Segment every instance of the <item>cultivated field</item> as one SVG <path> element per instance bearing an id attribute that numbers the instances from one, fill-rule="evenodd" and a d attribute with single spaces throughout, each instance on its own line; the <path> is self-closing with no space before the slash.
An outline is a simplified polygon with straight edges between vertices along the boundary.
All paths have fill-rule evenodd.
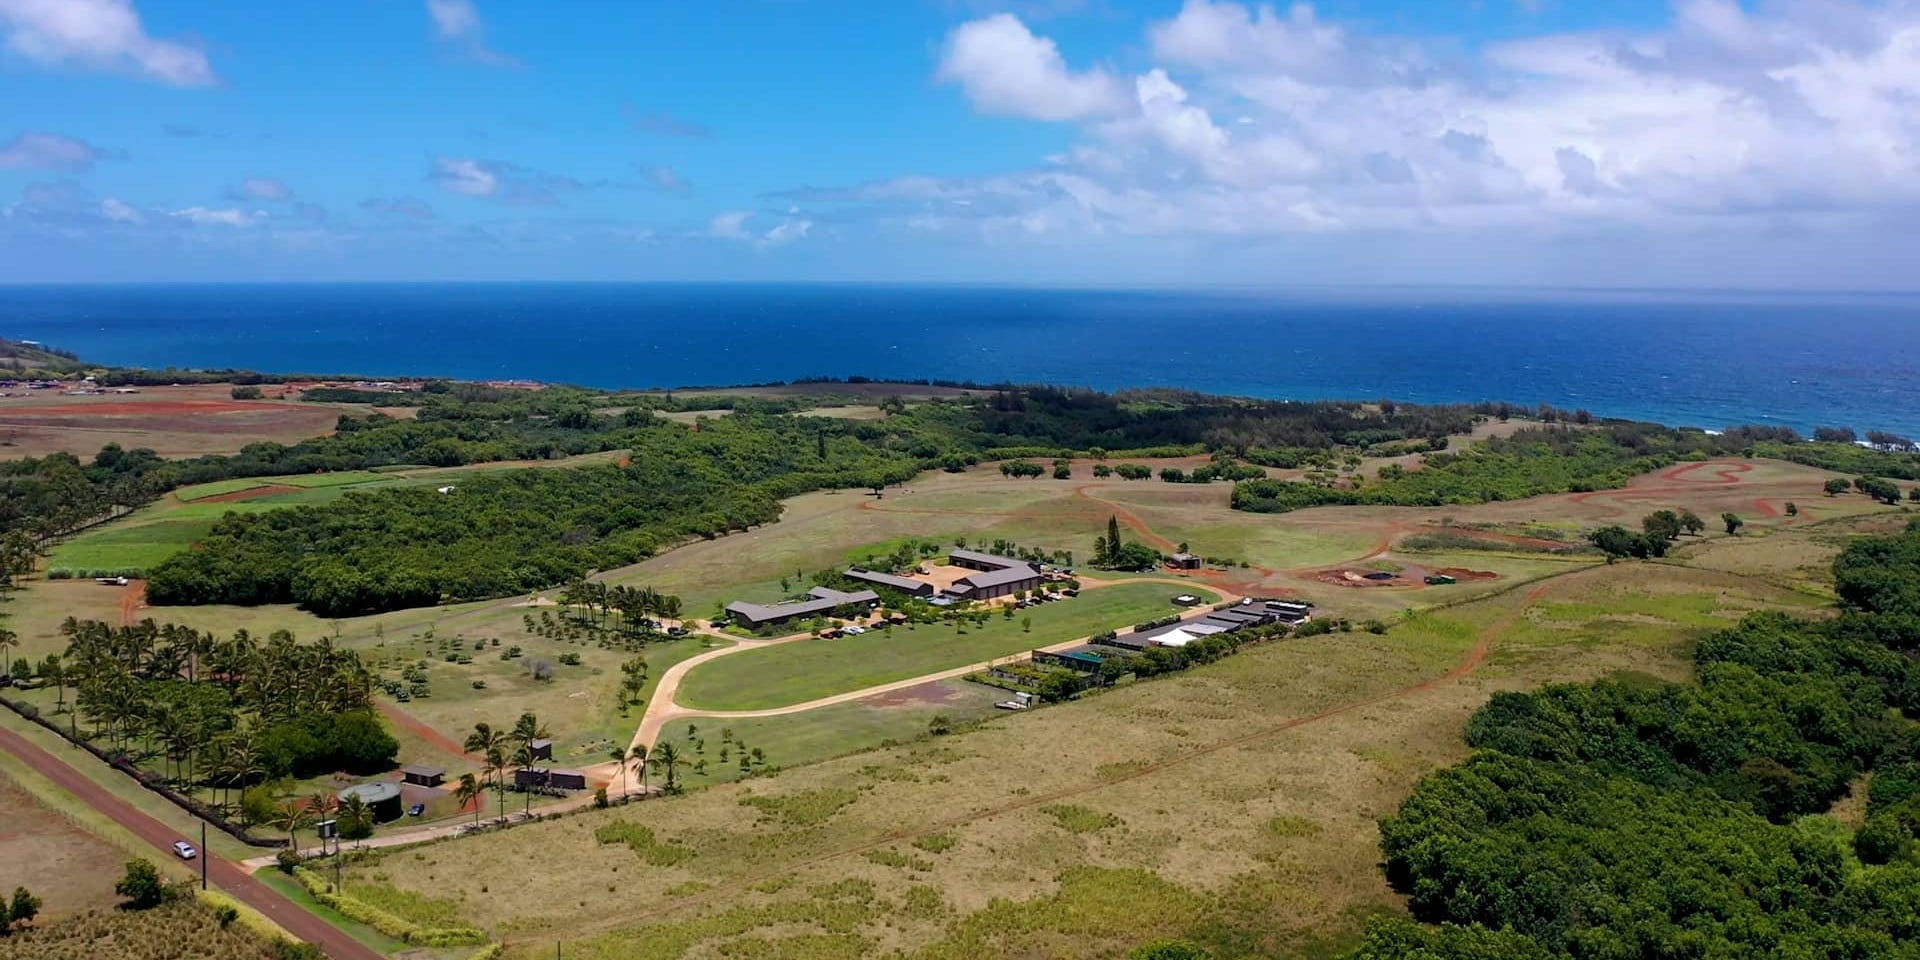
<path id="1" fill-rule="evenodd" d="M 264 441 L 289 443 L 329 433 L 343 410 L 365 411 L 364 407 L 277 400 L 279 387 L 265 387 L 268 399 L 240 401 L 231 399 L 229 385 L 139 387 L 139 393 L 68 397 L 55 391 L 38 391 L 0 399 L 0 458 L 35 457 L 66 450 L 86 460 L 107 444 L 116 443 L 127 449 L 150 448 L 166 458 L 237 452 L 249 443 Z"/>
<path id="2" fill-rule="evenodd" d="M 9 772 L 0 769 L 0 887 L 8 896 L 17 887 L 26 886 L 43 900 L 43 916 L 48 922 L 84 910 L 113 904 L 113 884 L 126 857 L 121 850 L 96 837 L 58 811 L 42 803 L 11 779 Z"/>

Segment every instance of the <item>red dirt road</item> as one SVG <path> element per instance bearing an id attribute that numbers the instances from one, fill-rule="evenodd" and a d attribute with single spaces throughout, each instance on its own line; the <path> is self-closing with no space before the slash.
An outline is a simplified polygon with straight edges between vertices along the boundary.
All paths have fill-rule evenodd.
<path id="1" fill-rule="evenodd" d="M 234 864 L 202 850 L 210 883 L 266 916 L 284 930 L 306 942 L 320 946 L 333 960 L 384 960 L 383 956 L 298 906 Z M 172 857 L 171 844 L 181 838 L 168 826 L 133 808 L 49 753 L 9 730 L 0 729 L 0 747 L 151 845 L 159 858 Z"/>
<path id="2" fill-rule="evenodd" d="M 415 734 L 450 756 L 461 757 L 478 762 L 483 759 L 467 752 L 462 744 L 454 740 L 430 725 L 402 709 L 398 705 L 384 699 L 375 699 L 376 708 L 396 724 Z"/>

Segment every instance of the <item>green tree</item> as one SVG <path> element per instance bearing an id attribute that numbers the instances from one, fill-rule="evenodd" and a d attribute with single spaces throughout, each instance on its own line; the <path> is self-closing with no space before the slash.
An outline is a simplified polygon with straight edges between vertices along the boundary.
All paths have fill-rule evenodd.
<path id="1" fill-rule="evenodd" d="M 1691 508 L 1680 511 L 1679 518 L 1679 523 L 1686 533 L 1697 536 L 1705 529 L 1706 524 Z"/>
<path id="2" fill-rule="evenodd" d="M 170 889 L 164 881 L 153 863 L 144 859 L 137 858 L 126 861 L 124 876 L 115 884 L 114 892 L 125 900 L 125 906 L 131 909 L 148 909 L 159 905 L 169 897 Z"/>
<path id="3" fill-rule="evenodd" d="M 1680 516 L 1671 510 L 1659 510 L 1645 516 L 1642 521 L 1643 532 L 1647 535 L 1670 541 L 1678 539 L 1684 529 Z"/>
<path id="4" fill-rule="evenodd" d="M 289 849 L 298 853 L 297 831 L 314 823 L 312 812 L 304 800 L 296 798 L 282 802 L 279 806 L 275 818 L 270 822 L 287 833 Z"/>
<path id="5" fill-rule="evenodd" d="M 1824 485 L 1824 490 L 1827 496 L 1831 497 L 1846 493 L 1851 489 L 1851 484 L 1846 479 L 1838 478 L 1828 479 Z"/>
<path id="6" fill-rule="evenodd" d="M 1738 535 L 1739 530 L 1744 526 L 1744 521 L 1736 515 L 1730 512 L 1722 513 L 1722 520 L 1726 531 L 1728 535 Z"/>
<path id="7" fill-rule="evenodd" d="M 1128 955 L 1128 960 L 1213 960 L 1214 955 L 1209 951 L 1195 944 L 1182 940 L 1164 939 L 1154 941 L 1137 948 Z"/>
<path id="8" fill-rule="evenodd" d="M 351 795 L 339 804 L 339 831 L 342 838 L 350 840 L 359 840 L 369 838 L 374 830 L 375 818 L 372 810 L 359 795 Z"/>
<path id="9" fill-rule="evenodd" d="M 1641 540 L 1640 536 L 1616 524 L 1590 531 L 1587 538 L 1591 544 L 1602 551 L 1606 556 L 1609 562 L 1635 555 Z"/>
<path id="10" fill-rule="evenodd" d="M 478 827 L 486 787 L 485 783 L 470 772 L 462 774 L 453 792 L 458 808 L 464 809 L 469 803 L 474 805 L 474 825 Z"/>
<path id="11" fill-rule="evenodd" d="M 665 740 L 653 747 L 648 756 L 647 763 L 662 774 L 663 782 L 663 790 L 670 794 L 679 793 L 678 769 L 683 761 L 678 750 L 670 740 Z"/>
<path id="12" fill-rule="evenodd" d="M 22 885 L 13 892 L 10 903 L 0 903 L 5 909 L 0 911 L 0 935 L 14 927 L 28 925 L 37 917 L 43 902 Z"/>

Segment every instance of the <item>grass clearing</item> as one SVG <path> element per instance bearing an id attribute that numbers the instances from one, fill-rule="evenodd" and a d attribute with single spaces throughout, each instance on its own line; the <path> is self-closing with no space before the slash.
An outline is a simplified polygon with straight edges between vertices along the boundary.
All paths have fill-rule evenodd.
<path id="1" fill-rule="evenodd" d="M 753 710 L 779 707 L 962 666 L 1141 622 L 1175 612 L 1170 597 L 1185 589 L 1212 598 L 1218 596 L 1180 583 L 1139 583 L 1088 589 L 1077 598 L 1016 611 L 1012 620 L 995 613 L 984 627 L 964 629 L 956 625 L 914 625 L 830 640 L 816 638 L 747 651 L 703 664 L 686 675 L 676 698 L 683 706 L 707 710 Z M 1030 618 L 1031 630 L 1022 624 Z"/>

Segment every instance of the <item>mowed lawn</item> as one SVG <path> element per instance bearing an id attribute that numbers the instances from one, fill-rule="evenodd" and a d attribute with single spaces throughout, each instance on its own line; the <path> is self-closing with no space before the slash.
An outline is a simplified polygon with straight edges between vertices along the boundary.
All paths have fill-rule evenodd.
<path id="1" fill-rule="evenodd" d="M 689 708 L 722 711 L 772 709 L 997 658 L 1177 613 L 1170 598 L 1185 591 L 1212 601 L 1215 595 L 1187 584 L 1170 582 L 1128 584 L 1087 590 L 1077 598 L 1020 610 L 1011 621 L 996 612 L 986 626 L 966 629 L 945 625 L 917 625 L 833 640 L 809 639 L 723 657 L 694 669 L 683 679 L 675 700 Z M 1031 631 L 1023 629 L 1023 618 L 1031 618 Z"/>

